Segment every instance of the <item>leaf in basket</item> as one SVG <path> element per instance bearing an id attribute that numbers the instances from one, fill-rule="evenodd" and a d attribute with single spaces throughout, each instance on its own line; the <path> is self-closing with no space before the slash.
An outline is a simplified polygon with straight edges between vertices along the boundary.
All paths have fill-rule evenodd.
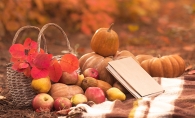
<path id="1" fill-rule="evenodd" d="M 39 53 L 36 57 L 34 61 L 34 65 L 38 68 L 42 69 L 47 68 L 50 66 L 50 63 L 52 59 L 52 54 L 46 54 L 42 53 L 44 54 Z"/>
<path id="2" fill-rule="evenodd" d="M 23 70 L 24 75 L 26 75 L 28 77 L 32 76 L 31 75 L 31 67 L 29 65 L 29 67 Z"/>
<path id="3" fill-rule="evenodd" d="M 24 52 L 25 49 L 23 45 L 21 44 L 13 44 L 9 49 L 9 51 L 12 57 L 18 58 L 22 58 L 25 57 L 25 50 Z"/>
<path id="4" fill-rule="evenodd" d="M 66 54 L 62 56 L 60 63 L 62 70 L 63 71 L 70 73 L 78 69 L 79 67 L 79 62 L 77 57 L 72 54 Z"/>
<path id="5" fill-rule="evenodd" d="M 29 67 L 29 64 L 25 62 L 19 64 L 19 69 L 24 69 Z"/>
<path id="6" fill-rule="evenodd" d="M 61 76 L 62 76 L 62 70 L 60 65 L 57 60 L 58 59 L 53 59 L 49 68 L 49 75 L 50 79 L 54 82 L 58 82 L 59 81 Z"/>
<path id="7" fill-rule="evenodd" d="M 13 62 L 12 68 L 15 70 L 22 72 L 20 70 L 24 69 L 30 66 L 29 65 L 29 64 L 25 62 L 26 61 L 22 58 L 13 58 L 12 56 L 11 61 L 12 62 Z"/>
<path id="8" fill-rule="evenodd" d="M 23 71 L 19 69 L 19 66 L 21 62 L 18 61 L 18 62 L 13 63 L 12 68 L 14 70 L 19 71 L 17 72 L 21 72 Z"/>
<path id="9" fill-rule="evenodd" d="M 34 61 L 36 57 L 38 54 L 37 49 L 30 49 L 28 53 L 28 55 L 26 59 L 26 61 L 32 66 L 30 67 L 34 67 Z M 44 52 L 44 51 L 42 48 L 40 51 L 40 54 L 43 54 Z"/>
<path id="10" fill-rule="evenodd" d="M 37 42 L 34 41 L 29 38 L 26 38 L 24 44 L 25 49 L 37 49 L 38 44 L 37 46 Z"/>
<path id="11" fill-rule="evenodd" d="M 33 79 L 37 79 L 42 78 L 48 76 L 49 72 L 50 71 L 46 68 L 42 68 L 42 69 L 35 67 L 34 66 L 31 70 L 31 75 Z"/>
<path id="12" fill-rule="evenodd" d="M 30 73 L 31 69 L 30 65 L 22 60 L 17 59 L 13 58 L 11 59 L 16 61 L 15 62 L 14 64 L 13 62 L 12 69 L 13 69 L 19 72 L 23 72 L 25 76 L 26 75 L 28 78 L 31 74 L 31 71 Z"/>

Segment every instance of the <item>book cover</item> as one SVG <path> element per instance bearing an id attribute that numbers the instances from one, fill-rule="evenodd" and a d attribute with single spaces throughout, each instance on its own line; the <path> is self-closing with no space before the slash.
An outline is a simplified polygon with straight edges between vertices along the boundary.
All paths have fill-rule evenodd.
<path id="1" fill-rule="evenodd" d="M 148 96 L 156 95 L 161 93 L 164 92 L 164 91 L 160 84 L 158 84 L 143 68 L 131 57 L 127 57 L 129 58 L 124 58 L 122 59 L 109 62 L 108 61 L 108 66 L 106 67 L 109 72 L 125 87 L 134 97 L 139 98 L 143 97 Z"/>

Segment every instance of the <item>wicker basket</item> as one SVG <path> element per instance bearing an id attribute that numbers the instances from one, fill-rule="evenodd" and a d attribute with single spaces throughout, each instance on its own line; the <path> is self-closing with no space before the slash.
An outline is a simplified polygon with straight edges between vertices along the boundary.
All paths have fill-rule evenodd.
<path id="1" fill-rule="evenodd" d="M 66 45 L 67 49 L 62 51 L 63 55 L 56 55 L 52 57 L 55 58 L 59 61 L 60 61 L 61 57 L 65 54 L 72 54 L 76 56 L 77 58 L 78 56 L 76 52 L 76 51 L 71 48 L 70 43 L 66 34 L 62 28 L 58 25 L 54 23 L 47 23 L 49 24 L 45 24 L 41 29 L 39 33 L 37 42 L 38 44 L 38 50 L 36 51 L 40 52 L 41 38 L 43 34 L 44 37 L 44 32 L 49 26 L 53 26 L 60 30 L 60 31 L 63 35 L 65 40 L 66 40 Z M 80 73 L 80 68 L 79 68 L 75 71 L 78 73 Z"/>
<path id="2" fill-rule="evenodd" d="M 8 63 L 7 66 L 7 86 L 9 90 L 9 94 L 11 95 L 12 99 L 12 103 L 15 108 L 23 108 L 30 107 L 32 103 L 32 100 L 36 94 L 34 90 L 32 89 L 31 84 L 32 78 L 27 77 L 22 73 L 16 71 L 12 69 L 12 63 Z M 20 32 L 26 29 L 35 29 L 39 31 L 41 30 L 37 27 L 33 26 L 23 26 L 25 27 L 21 27 L 16 33 L 13 40 L 12 45 L 15 44 L 17 38 Z M 43 34 L 44 43 L 46 44 L 46 40 Z M 47 50 L 47 48 L 45 44 L 44 49 L 46 52 Z"/>
<path id="3" fill-rule="evenodd" d="M 35 96 L 37 93 L 33 90 L 31 86 L 32 78 L 30 78 L 26 77 L 23 73 L 18 72 L 12 69 L 12 63 L 8 63 L 10 64 L 7 64 L 7 82 L 9 89 L 9 91 L 11 95 L 13 100 L 12 102 L 15 108 L 22 108 L 31 107 L 32 105 L 32 100 Z M 33 28 L 39 30 L 38 38 L 37 40 L 38 46 L 37 51 L 40 52 L 41 43 L 41 39 L 44 39 L 44 49 L 46 53 L 47 51 L 46 40 L 43 33 L 49 26 L 54 26 L 58 28 L 61 32 L 63 35 L 66 41 L 67 47 L 68 48 L 67 51 L 63 51 L 66 53 L 70 53 L 76 56 L 77 56 L 74 51 L 70 46 L 70 44 L 66 34 L 61 27 L 54 23 L 48 23 L 41 28 L 41 31 L 38 27 L 32 26 L 25 26 L 21 28 L 17 31 L 13 40 L 12 44 L 15 44 L 17 38 L 20 32 L 24 30 L 25 29 Z M 55 58 L 58 60 L 60 60 L 62 55 L 57 55 L 52 57 Z M 76 71 L 79 72 L 79 69 Z"/>
<path id="4" fill-rule="evenodd" d="M 45 24 L 41 29 L 39 33 L 37 42 L 38 44 L 38 52 L 40 52 L 40 50 L 41 38 L 44 32 L 49 26 L 53 26 L 60 30 L 64 37 L 64 38 L 66 41 L 67 50 L 62 52 L 65 53 L 70 53 L 76 56 L 77 56 L 74 50 L 71 48 L 70 43 L 66 34 L 62 28 L 58 25 L 54 23 L 47 23 L 49 24 Z M 59 59 L 60 59 L 62 55 L 57 55 L 55 56 L 53 57 Z"/>

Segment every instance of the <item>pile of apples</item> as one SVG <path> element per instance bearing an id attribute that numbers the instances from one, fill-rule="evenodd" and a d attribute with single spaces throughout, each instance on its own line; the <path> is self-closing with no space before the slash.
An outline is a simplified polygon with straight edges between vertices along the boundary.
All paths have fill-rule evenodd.
<path id="1" fill-rule="evenodd" d="M 51 83 L 51 87 L 50 87 L 48 92 L 41 92 L 39 91 L 37 95 L 34 98 L 32 102 L 32 105 L 35 111 L 39 111 L 46 110 L 50 111 L 54 109 L 54 110 L 59 111 L 59 110 L 68 109 L 79 104 L 89 102 L 87 101 L 92 101 L 97 104 L 101 103 L 107 100 L 111 100 L 112 101 L 117 99 L 120 100 L 125 100 L 126 98 L 125 94 L 117 88 L 110 86 L 108 88 L 104 89 L 98 86 L 92 84 L 92 85 L 83 87 L 83 84 L 84 80 L 90 80 L 88 81 L 94 80 L 101 81 L 103 80 L 98 80 L 98 72 L 96 69 L 92 68 L 89 68 L 84 71 L 84 72 L 79 74 L 77 71 L 75 71 L 71 73 L 63 72 L 62 76 L 59 81 L 58 83 L 63 84 L 69 86 L 73 85 L 82 89 L 81 91 L 77 92 L 74 91 L 69 89 L 64 91 L 60 91 L 60 94 L 58 94 L 54 96 L 51 91 L 52 91 L 52 85 L 57 84 L 55 83 Z M 66 92 L 68 95 L 63 94 L 63 92 Z"/>

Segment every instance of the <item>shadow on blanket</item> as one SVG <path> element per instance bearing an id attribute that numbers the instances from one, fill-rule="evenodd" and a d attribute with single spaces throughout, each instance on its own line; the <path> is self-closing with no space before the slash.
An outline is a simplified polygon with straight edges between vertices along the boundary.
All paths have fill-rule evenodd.
<path id="1" fill-rule="evenodd" d="M 80 112 L 80 116 L 77 117 L 92 118 L 121 118 L 128 118 L 126 117 L 133 118 L 159 118 L 166 117 L 166 118 L 170 117 L 175 118 L 195 118 L 195 75 L 186 75 L 181 77 L 175 78 L 153 78 L 164 88 L 165 92 L 157 96 L 153 97 L 146 97 L 139 99 L 135 99 L 131 94 L 127 95 L 127 99 L 125 101 L 121 101 L 117 100 L 112 102 L 111 101 L 107 101 L 101 104 L 88 105 L 86 104 L 80 104 L 75 107 L 76 108 L 83 107 L 81 108 L 86 109 L 82 111 L 84 112 Z"/>

